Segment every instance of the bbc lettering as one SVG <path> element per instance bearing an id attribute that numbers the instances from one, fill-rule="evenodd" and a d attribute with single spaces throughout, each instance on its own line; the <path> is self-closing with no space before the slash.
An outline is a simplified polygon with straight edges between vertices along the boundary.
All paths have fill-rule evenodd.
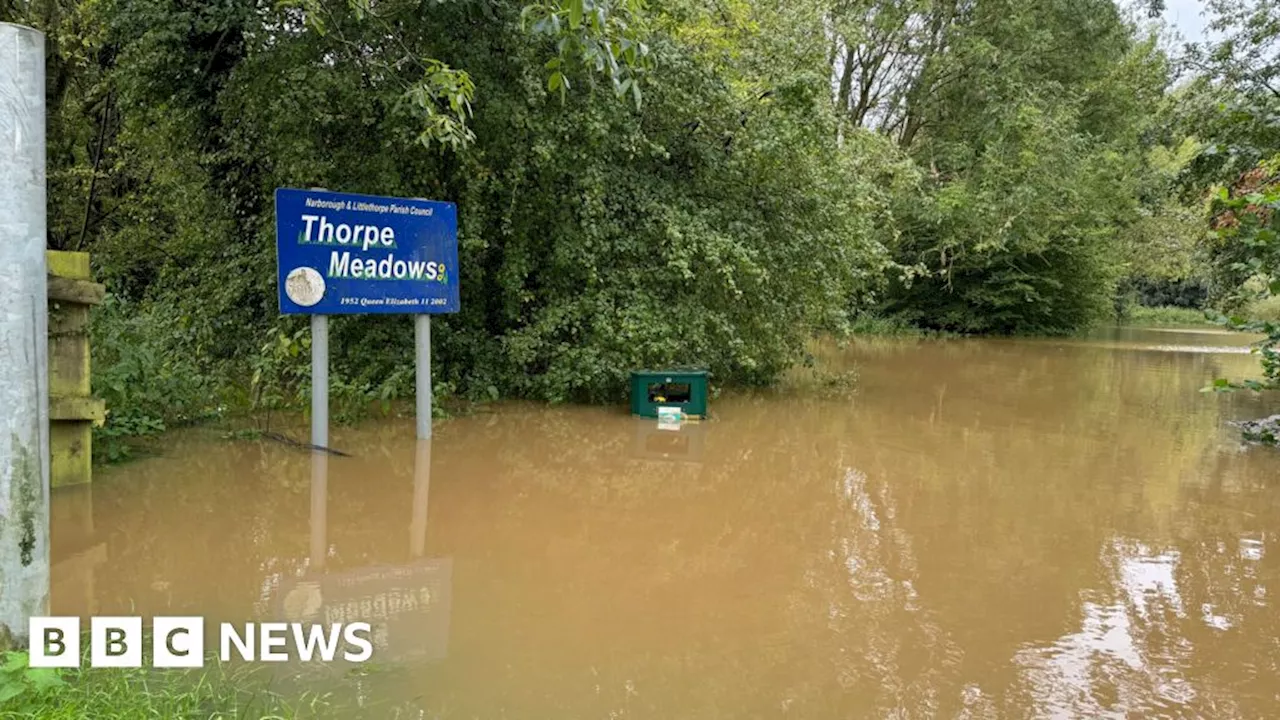
<path id="1" fill-rule="evenodd" d="M 325 624 L 281 623 L 220 624 L 218 632 L 218 658 L 222 663 L 236 659 L 253 662 L 286 662 L 294 657 L 303 662 L 331 662 L 339 657 L 348 662 L 365 662 L 372 656 L 371 625 L 363 622 Z M 197 668 L 205 665 L 205 622 L 201 616 L 153 617 L 150 647 L 150 665 L 159 668 Z M 145 639 L 142 617 L 92 617 L 88 636 L 90 667 L 142 668 Z M 30 667 L 76 668 L 81 666 L 81 630 L 79 617 L 32 617 L 29 623 L 29 663 Z"/>

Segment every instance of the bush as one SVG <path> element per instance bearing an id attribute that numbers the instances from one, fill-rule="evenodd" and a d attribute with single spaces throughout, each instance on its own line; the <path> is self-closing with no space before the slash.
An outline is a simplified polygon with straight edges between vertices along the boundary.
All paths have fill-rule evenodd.
<path id="1" fill-rule="evenodd" d="M 1241 308 L 1240 314 L 1249 319 L 1276 324 L 1280 324 L 1280 296 L 1272 295 L 1248 303 Z"/>
<path id="2" fill-rule="evenodd" d="M 954 156 L 955 170 L 941 169 L 914 195 L 904 195 L 897 209 L 904 228 L 894 256 L 903 267 L 915 269 L 894 282 L 885 310 L 919 326 L 966 333 L 1053 334 L 1069 332 L 1111 316 L 1115 283 L 1120 272 L 1115 242 L 1117 228 L 1111 217 L 1125 212 L 1127 191 L 1115 178 L 1124 176 L 1124 160 L 1074 133 L 1074 115 L 1042 100 L 1031 99 L 988 111 L 1000 114 L 1001 134 L 975 156 L 962 141 L 938 145 Z"/>
<path id="3" fill-rule="evenodd" d="M 1127 325 L 1145 326 L 1209 325 L 1213 323 L 1205 311 L 1182 307 L 1148 307 L 1139 306 L 1130 309 L 1126 315 L 1120 319 Z"/>
<path id="4" fill-rule="evenodd" d="M 898 317 L 864 313 L 855 317 L 849 329 L 853 335 L 899 336 L 917 337 L 929 334 L 929 332 Z"/>
<path id="5" fill-rule="evenodd" d="M 95 429 L 94 455 L 99 460 L 118 461 L 132 454 L 134 440 L 158 434 L 168 428 L 216 416 L 220 413 L 220 382 L 203 361 L 179 341 L 190 333 L 190 318 L 184 318 L 160 303 L 130 303 L 110 294 L 103 304 L 94 309 L 91 318 L 92 392 L 106 402 L 107 414 L 105 426 Z"/>
<path id="6" fill-rule="evenodd" d="M 657 363 L 705 365 L 726 383 L 769 383 L 798 358 L 805 341 L 818 329 L 843 329 L 850 300 L 875 293 L 887 260 L 880 230 L 894 143 L 870 133 L 849 133 L 840 147 L 831 103 L 821 88 L 826 68 L 822 51 L 761 70 L 748 60 L 733 66 L 660 32 L 650 42 L 663 74 L 645 89 L 642 108 L 620 103 L 588 73 L 565 69 L 565 77 L 582 92 L 549 94 L 542 80 L 549 43 L 521 29 L 516 7 L 501 4 L 481 15 L 464 3 L 430 3 L 399 32 L 452 66 L 467 68 L 478 88 L 471 125 L 475 143 L 448 153 L 413 145 L 421 120 L 402 113 L 404 78 L 369 84 L 370 69 L 357 62 L 329 63 L 324 59 L 355 45 L 385 46 L 377 28 L 337 12 L 343 31 L 240 39 L 251 47 L 220 66 L 216 85 L 196 88 L 153 65 L 166 55 L 182 56 L 189 18 L 159 2 L 119 8 L 123 47 L 117 72 L 129 123 L 123 146 L 143 183 L 119 217 L 124 231 L 106 234 L 94 248 L 112 269 L 103 279 L 136 297 L 183 308 L 192 332 L 179 343 L 204 355 L 220 378 L 243 379 L 249 365 L 264 384 L 250 393 L 273 407 L 296 404 L 306 385 L 297 368 L 306 358 L 263 356 L 263 345 L 306 329 L 295 320 L 275 321 L 272 192 L 278 186 L 322 186 L 356 192 L 449 199 L 459 203 L 462 312 L 436 319 L 434 355 L 440 380 L 470 399 L 515 396 L 551 401 L 609 401 L 624 398 L 628 370 Z M 405 318 L 336 318 L 332 324 L 334 399 L 355 408 L 409 395 L 413 328 Z M 292 10 L 285 7 L 273 21 L 288 24 Z M 153 109 L 181 102 L 182 113 Z"/>
<path id="7" fill-rule="evenodd" d="M 1209 299 L 1209 285 L 1206 280 L 1199 278 L 1152 278 L 1136 276 L 1123 279 L 1116 290 L 1118 295 L 1129 300 L 1134 305 L 1145 307 L 1172 307 L 1199 310 L 1205 307 Z"/>

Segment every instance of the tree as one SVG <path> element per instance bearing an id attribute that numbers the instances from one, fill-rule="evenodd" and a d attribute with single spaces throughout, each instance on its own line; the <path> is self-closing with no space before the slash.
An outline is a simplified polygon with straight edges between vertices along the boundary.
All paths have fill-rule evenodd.
<path id="1" fill-rule="evenodd" d="M 252 1 L 194 6 L 169 0 L 83 5 L 102 83 L 113 103 L 85 244 L 120 303 L 104 322 L 131 322 L 103 336 L 139 339 L 132 329 L 153 328 L 156 335 L 146 353 L 113 353 L 110 357 L 195 358 L 209 403 L 186 397 L 174 407 L 216 407 L 215 397 L 244 395 L 237 379 L 279 364 L 257 356 L 300 329 L 291 319 L 274 320 L 273 188 L 318 186 L 368 193 L 445 198 L 461 205 L 463 313 L 440 320 L 436 354 L 441 382 L 467 395 L 597 400 L 620 397 L 629 368 L 683 361 L 711 366 L 720 381 L 768 382 L 797 358 L 812 333 L 840 328 L 854 298 L 869 298 L 881 285 L 886 255 L 878 222 L 890 203 L 882 179 L 900 173 L 888 144 L 866 135 L 837 148 L 833 113 L 822 87 L 827 63 L 814 4 L 738 3 L 728 18 L 703 1 L 667 2 L 642 13 L 637 2 L 518 3 L 475 0 L 425 4 L 322 2 L 266 7 Z M 409 339 L 394 318 L 334 323 L 334 402 L 403 395 Z M 82 172 L 92 154 L 81 150 L 66 157 L 69 171 Z M 130 373 L 136 383 L 172 372 Z"/>
<path id="2" fill-rule="evenodd" d="M 920 59 L 907 64 L 919 69 L 889 115 L 899 119 L 884 126 L 927 173 L 918 197 L 904 197 L 898 211 L 903 230 L 894 255 L 900 265 L 916 269 L 894 285 L 887 308 L 917 323 L 966 332 L 1065 332 L 1081 327 L 1110 314 L 1112 289 L 1119 274 L 1119 234 L 1133 216 L 1136 188 L 1132 179 L 1142 164 L 1144 119 L 1168 82 L 1167 64 L 1152 39 L 1141 39 L 1107 0 L 1043 0 L 1024 4 L 981 0 L 971 3 L 922 5 L 923 11 L 902 23 L 900 28 L 926 28 L 929 42 L 915 44 Z"/>

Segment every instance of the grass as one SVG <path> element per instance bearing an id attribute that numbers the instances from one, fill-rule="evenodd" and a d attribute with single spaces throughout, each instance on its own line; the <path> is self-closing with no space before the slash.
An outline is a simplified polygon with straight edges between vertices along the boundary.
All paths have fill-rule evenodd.
<path id="1" fill-rule="evenodd" d="M 260 668 L 223 666 L 216 662 L 204 668 L 185 670 L 164 670 L 145 668 L 92 668 L 74 669 L 33 669 L 28 666 L 26 653 L 14 651 L 0 656 L 0 719 L 37 718 L 44 720 L 130 720 L 184 718 L 211 720 L 254 718 L 265 720 L 325 717 L 328 699 L 318 694 L 303 692 L 291 701 L 270 690 L 270 681 L 261 675 Z"/>
<path id="2" fill-rule="evenodd" d="M 855 368 L 840 370 L 829 370 L 813 364 L 804 364 L 793 368 L 784 375 L 779 385 L 783 390 L 800 395 L 834 398 L 847 397 L 855 392 L 859 375 Z"/>
<path id="3" fill-rule="evenodd" d="M 1169 326 L 1210 325 L 1214 323 L 1207 318 L 1204 311 L 1195 309 L 1176 307 L 1152 307 L 1138 306 L 1132 308 L 1126 317 L 1122 319 L 1122 324 L 1133 326 L 1146 326 L 1150 327 Z"/>
<path id="4" fill-rule="evenodd" d="M 1272 296 L 1259 300 L 1252 303 L 1240 313 L 1250 319 L 1271 322 L 1280 322 L 1280 296 Z"/>
<path id="5" fill-rule="evenodd" d="M 854 335 L 897 336 L 916 337 L 923 336 L 928 333 L 923 330 L 897 318 L 872 315 L 861 315 L 853 321 L 851 330 Z"/>
<path id="6" fill-rule="evenodd" d="M 871 314 L 863 314 L 855 318 L 851 325 L 851 331 L 853 335 L 860 335 L 890 337 L 950 337 L 955 335 L 945 331 L 931 330 L 913 325 L 906 321 L 896 317 Z"/>

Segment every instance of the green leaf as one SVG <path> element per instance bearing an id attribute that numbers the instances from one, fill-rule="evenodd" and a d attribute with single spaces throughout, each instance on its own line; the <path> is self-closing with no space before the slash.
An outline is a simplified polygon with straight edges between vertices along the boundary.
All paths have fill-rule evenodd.
<path id="1" fill-rule="evenodd" d="M 17 651 L 7 653 L 3 665 L 0 665 L 0 671 L 8 673 L 16 672 L 25 669 L 28 665 L 28 656 L 26 652 Z"/>
<path id="2" fill-rule="evenodd" d="M 584 0 L 570 0 L 569 5 L 569 22 L 571 30 L 577 30 L 581 24 L 584 12 L 583 4 Z"/>
<path id="3" fill-rule="evenodd" d="M 27 679 L 38 692 L 44 692 L 67 685 L 65 681 L 58 673 L 56 669 L 50 668 L 36 668 L 28 671 L 26 675 Z"/>
<path id="4" fill-rule="evenodd" d="M 26 689 L 23 683 L 17 682 L 10 682 L 0 687 L 0 707 L 3 707 L 4 704 L 24 693 Z"/>

